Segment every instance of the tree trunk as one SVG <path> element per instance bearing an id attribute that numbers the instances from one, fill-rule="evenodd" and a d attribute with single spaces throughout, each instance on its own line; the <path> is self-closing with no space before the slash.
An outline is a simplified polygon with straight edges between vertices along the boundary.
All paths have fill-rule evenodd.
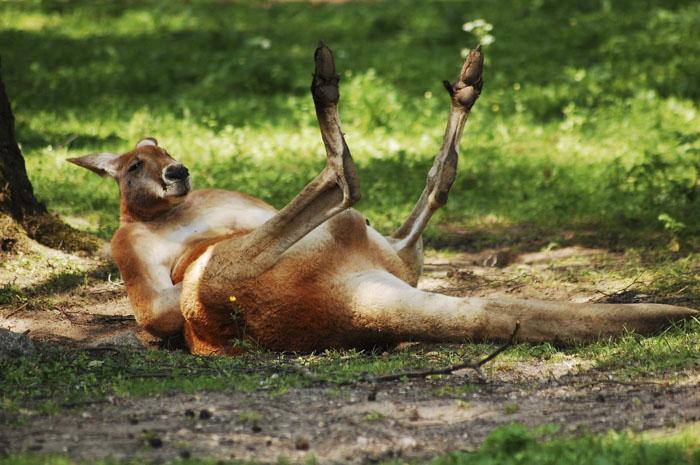
<path id="1" fill-rule="evenodd" d="M 5 213 L 21 224 L 26 218 L 34 215 L 47 213 L 46 209 L 34 196 L 33 189 L 26 172 L 25 163 L 15 137 L 14 118 L 9 100 L 0 73 L 0 212 Z"/>
<path id="2" fill-rule="evenodd" d="M 27 174 L 24 161 L 15 136 L 14 118 L 8 96 L 0 72 L 0 253 L 13 251 L 24 248 L 27 235 L 45 245 L 70 251 L 80 250 L 90 252 L 96 251 L 100 244 L 99 240 L 92 236 L 72 228 L 48 213 L 44 205 L 37 200 Z"/>

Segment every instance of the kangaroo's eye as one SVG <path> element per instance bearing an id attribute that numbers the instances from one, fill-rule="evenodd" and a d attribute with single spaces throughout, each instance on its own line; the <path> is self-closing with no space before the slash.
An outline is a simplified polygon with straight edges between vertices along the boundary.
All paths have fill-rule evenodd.
<path id="1" fill-rule="evenodd" d="M 143 164 L 144 163 L 142 160 L 138 160 L 136 161 L 130 165 L 127 171 L 128 173 L 132 173 L 139 169 Z"/>

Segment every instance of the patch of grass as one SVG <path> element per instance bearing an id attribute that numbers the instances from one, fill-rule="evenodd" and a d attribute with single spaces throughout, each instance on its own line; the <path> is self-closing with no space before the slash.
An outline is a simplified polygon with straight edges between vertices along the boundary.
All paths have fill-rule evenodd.
<path id="1" fill-rule="evenodd" d="M 308 369 L 314 379 L 321 380 L 333 384 L 343 384 L 365 378 L 374 376 L 446 366 L 456 364 L 466 359 L 476 360 L 488 353 L 494 346 L 487 344 L 467 344 L 463 345 L 440 345 L 438 350 L 430 349 L 420 345 L 413 347 L 401 348 L 382 353 L 376 352 L 367 353 L 355 350 L 346 350 L 342 351 L 332 350 L 317 354 L 300 357 L 297 361 L 300 365 Z M 474 386 L 467 385 L 455 389 L 457 393 L 467 393 Z M 426 382 L 439 382 L 443 377 L 437 375 L 426 378 Z"/>
<path id="2" fill-rule="evenodd" d="M 371 411 L 364 415 L 363 419 L 366 421 L 370 422 L 374 422 L 379 421 L 385 418 L 384 414 L 378 411 L 374 410 Z"/>
<path id="3" fill-rule="evenodd" d="M 251 192 L 279 207 L 285 204 L 324 165 L 322 144 L 317 133 L 308 86 L 313 46 L 322 37 L 335 49 L 340 72 L 344 128 L 362 179 L 363 200 L 359 206 L 378 228 L 388 232 L 407 214 L 424 185 L 425 175 L 441 142 L 448 104 L 439 80 L 458 73 L 461 50 L 486 38 L 486 85 L 468 125 L 460 171 L 446 209 L 438 214 L 435 222 L 468 228 L 513 226 L 594 229 L 599 241 L 640 236 L 682 251 L 696 250 L 700 221 L 698 172 L 700 167 L 699 44 L 691 37 L 700 24 L 700 6 L 696 2 L 648 0 L 587 3 L 438 1 L 346 2 L 311 6 L 303 2 L 232 2 L 224 4 L 152 0 L 137 3 L 11 2 L 0 6 L 4 77 L 17 114 L 18 133 L 38 195 L 55 211 L 88 220 L 86 228 L 107 238 L 117 226 L 116 186 L 62 160 L 91 151 L 125 151 L 143 135 L 156 135 L 175 157 L 189 164 L 197 186 L 230 188 Z M 450 231 L 432 228 L 427 237 L 437 242 Z M 487 34 L 483 28 L 462 28 L 478 18 L 491 27 Z"/>
<path id="4" fill-rule="evenodd" d="M 36 354 L 24 358 L 2 361 L 3 382 L 0 386 L 0 398 L 4 407 L 11 412 L 36 410 L 50 414 L 85 402 L 102 401 L 108 396 L 142 396 L 168 392 L 237 391 L 265 390 L 276 396 L 282 396 L 291 389 L 312 384 L 339 386 L 371 376 L 452 365 L 465 359 L 476 360 L 495 349 L 493 344 L 440 345 L 437 349 L 413 346 L 384 353 L 365 353 L 357 351 L 332 351 L 301 356 L 288 356 L 256 351 L 239 357 L 198 357 L 183 353 L 162 351 L 124 352 L 84 351 L 41 346 Z M 699 321 L 692 321 L 671 329 L 659 336 L 641 339 L 633 335 L 579 347 L 555 348 L 549 344 L 519 344 L 504 353 L 486 368 L 495 370 L 516 362 L 529 363 L 544 357 L 555 359 L 561 356 L 571 356 L 593 361 L 594 365 L 624 376 L 661 374 L 696 368 L 700 362 Z M 427 379 L 426 383 L 436 383 L 435 395 L 461 397 L 479 389 L 476 385 L 449 386 L 438 380 Z"/>
<path id="5" fill-rule="evenodd" d="M 48 278 L 40 287 L 29 290 L 34 294 L 41 293 L 47 293 L 51 294 L 61 292 L 81 286 L 87 286 L 88 280 L 88 273 L 83 271 L 76 270 L 74 271 L 63 271 L 55 273 Z"/>
<path id="6" fill-rule="evenodd" d="M 546 440 L 554 430 L 548 427 L 531 430 L 519 425 L 512 425 L 492 432 L 478 451 L 471 453 L 458 452 L 431 461 L 431 465 L 488 464 L 498 464 L 577 465 L 587 463 L 603 463 L 613 465 L 634 464 L 657 465 L 676 464 L 700 464 L 700 449 L 697 441 L 679 437 L 674 441 L 644 441 L 629 435 L 612 433 L 602 436 L 585 436 L 577 438 L 557 438 Z"/>
<path id="7" fill-rule="evenodd" d="M 507 415 L 510 415 L 518 412 L 520 408 L 518 404 L 514 403 L 508 403 L 504 405 L 503 409 L 503 413 Z"/>
<path id="8" fill-rule="evenodd" d="M 137 396 L 168 392 L 190 392 L 212 390 L 242 390 L 269 389 L 287 385 L 298 385 L 301 381 L 298 375 L 290 372 L 284 376 L 270 377 L 279 367 L 279 359 L 275 356 L 226 357 L 214 358 L 195 357 L 182 353 L 158 351 L 130 352 L 77 351 L 55 347 L 43 347 L 32 356 L 0 362 L 3 376 L 0 394 L 4 406 L 10 410 L 22 408 L 34 408 L 46 412 L 55 412 L 66 406 L 78 405 L 83 402 L 98 401 L 110 395 L 123 396 Z"/>
<path id="9" fill-rule="evenodd" d="M 642 338 L 636 335 L 631 334 L 612 341 L 601 341 L 581 348 L 579 352 L 581 356 L 596 359 L 598 367 L 613 370 L 618 370 L 628 376 L 640 375 L 653 373 L 662 374 L 685 370 L 696 370 L 700 365 L 700 320 L 694 319 L 683 323 L 679 323 L 655 337 Z"/>
<path id="10" fill-rule="evenodd" d="M 488 369 L 497 369 L 501 366 L 509 366 L 516 362 L 526 363 L 543 359 L 556 361 L 559 357 L 568 356 L 581 361 L 589 361 L 596 367 L 624 377 L 663 375 L 685 370 L 696 370 L 700 364 L 700 320 L 692 319 L 685 322 L 676 323 L 657 336 L 643 337 L 632 333 L 616 338 L 602 339 L 589 344 L 564 347 L 556 347 L 548 343 L 542 344 L 518 344 L 497 359 Z M 485 346 L 483 350 L 489 350 Z"/>
<path id="11" fill-rule="evenodd" d="M 256 411 L 245 410 L 247 411 L 242 411 L 239 415 L 238 419 L 241 423 L 256 424 L 262 419 L 262 415 Z"/>
<path id="12" fill-rule="evenodd" d="M 274 395 L 283 395 L 291 388 L 317 383 L 333 386 L 359 380 L 368 374 L 373 375 L 385 374 L 433 366 L 435 357 L 422 351 L 399 350 L 379 356 L 355 351 L 333 351 L 296 357 L 260 352 L 250 353 L 237 357 L 198 357 L 183 353 L 162 351 L 124 352 L 74 350 L 42 346 L 34 355 L 0 362 L 3 378 L 0 390 L 1 403 L 8 411 L 31 410 L 52 413 L 86 402 L 102 401 L 108 396 L 143 396 L 166 392 L 239 391 L 265 390 Z M 441 353 L 442 363 L 455 361 L 476 349 L 471 345 L 460 347 L 452 346 Z M 468 392 L 458 388 L 459 393 Z"/>
<path id="13" fill-rule="evenodd" d="M 13 283 L 5 283 L 0 289 L 0 305 L 10 304 L 25 300 L 26 297 L 23 291 L 17 286 Z"/>

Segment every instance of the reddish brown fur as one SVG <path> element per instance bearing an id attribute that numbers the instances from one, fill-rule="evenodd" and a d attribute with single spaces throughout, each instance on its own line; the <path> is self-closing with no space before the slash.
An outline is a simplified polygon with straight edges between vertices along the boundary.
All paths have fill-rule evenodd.
<path id="1" fill-rule="evenodd" d="M 239 338 L 246 338 L 255 343 L 274 350 L 295 351 L 310 351 L 323 348 L 364 347 L 395 342 L 395 338 L 367 325 L 367 321 L 352 311 L 344 293 L 338 291 L 336 277 L 341 280 L 344 273 L 376 268 L 386 270 L 403 280 L 415 280 L 412 270 L 396 256 L 368 239 L 365 218 L 356 210 L 348 210 L 327 221 L 328 236 L 311 238 L 290 249 L 273 268 L 255 278 L 238 281 L 233 274 L 229 261 L 239 240 L 221 242 L 212 247 L 206 270 L 202 275 L 190 267 L 188 280 L 196 281 L 198 290 L 196 297 L 187 292 L 185 297 L 195 297 L 198 301 L 186 316 L 187 330 L 195 334 L 190 347 L 210 353 L 228 353 Z M 192 308 L 188 302 L 183 308 Z"/>
<path id="2" fill-rule="evenodd" d="M 71 160 L 98 173 L 114 176 L 120 184 L 121 226 L 112 240 L 113 254 L 120 269 L 138 322 L 155 335 L 168 335 L 182 330 L 193 354 L 238 354 L 248 341 L 274 350 L 305 351 L 392 343 L 401 340 L 460 341 L 469 338 L 507 339 L 519 322 L 521 339 L 537 341 L 559 339 L 581 341 L 631 330 L 650 332 L 671 320 L 697 315 L 697 311 L 678 307 L 649 304 L 634 306 L 558 303 L 504 299 L 458 298 L 418 291 L 415 286 L 422 267 L 421 235 L 432 214 L 445 203 L 456 174 L 459 144 L 469 111 L 481 91 L 483 56 L 478 48 L 470 52 L 457 82 L 449 88 L 452 102 L 442 147 L 429 173 L 426 187 L 408 220 L 388 239 L 364 223 L 364 217 L 350 208 L 360 197 L 359 180 L 341 129 L 337 108 L 338 78 L 329 48 L 322 45 L 316 51 L 312 93 L 328 161 L 325 169 L 279 212 L 258 199 L 242 194 L 216 190 L 189 192 L 189 174 L 150 138 L 139 142 L 136 149 L 123 155 L 97 154 Z"/>
<path id="3" fill-rule="evenodd" d="M 264 202 L 245 194 L 216 190 L 202 190 L 189 194 L 189 180 L 171 180 L 165 178 L 166 168 L 180 165 L 163 149 L 155 145 L 155 140 L 138 143 L 136 149 L 121 155 L 97 154 L 69 160 L 100 174 L 114 176 L 120 187 L 120 227 L 111 242 L 113 256 L 121 272 L 137 321 L 148 331 L 155 335 L 164 336 L 181 331 L 183 320 L 179 307 L 179 286 L 188 265 L 214 243 L 248 232 L 274 213 L 274 209 Z M 243 225 L 228 212 L 228 208 L 255 212 L 263 218 L 251 222 L 243 217 Z"/>
<path id="4" fill-rule="evenodd" d="M 272 267 L 252 277 L 246 272 L 250 264 L 240 260 L 245 239 L 276 212 L 270 205 L 244 194 L 215 190 L 203 190 L 164 199 L 144 189 L 128 195 L 128 169 L 137 157 L 148 157 L 145 175 L 157 179 L 172 160 L 165 151 L 145 147 L 115 158 L 114 176 L 119 180 L 122 198 L 122 224 L 112 240 L 112 252 L 122 274 L 137 321 L 151 333 L 162 336 L 182 331 L 193 354 L 238 354 L 249 341 L 273 350 L 309 351 L 327 348 L 362 347 L 390 344 L 405 339 L 457 341 L 466 338 L 501 338 L 509 334 L 516 319 L 523 321 L 521 333 L 530 340 L 550 340 L 561 335 L 583 340 L 602 334 L 616 334 L 628 327 L 650 332 L 670 319 L 691 315 L 693 311 L 676 307 L 646 305 L 633 310 L 623 306 L 580 305 L 573 314 L 569 304 L 507 300 L 487 302 L 481 311 L 480 304 L 446 297 L 439 301 L 424 301 L 425 306 L 437 305 L 436 311 L 421 313 L 425 307 L 413 305 L 406 290 L 388 305 L 393 308 L 377 308 L 354 302 L 355 290 L 346 286 L 353 275 L 374 270 L 414 286 L 419 274 L 413 262 L 402 260 L 388 240 L 369 227 L 361 214 L 351 208 L 332 217 L 289 248 Z M 97 161 L 89 159 L 77 161 L 84 166 Z M 425 299 L 427 294 L 415 290 L 417 299 Z M 140 203 L 136 208 L 130 204 L 135 198 Z M 98 171 L 104 167 L 88 166 Z"/>
<path id="5" fill-rule="evenodd" d="M 128 180 L 122 177 L 118 180 L 120 187 L 120 219 L 123 224 L 136 221 L 148 221 L 165 214 L 182 201 L 180 197 L 168 197 L 155 200 L 144 192 L 138 191 L 131 195 L 125 195 Z M 121 174 L 138 158 L 144 161 L 144 170 L 148 178 L 160 179 L 162 171 L 169 165 L 177 162 L 165 150 L 159 147 L 150 145 L 135 149 L 121 156 L 118 168 Z"/>
<path id="6" fill-rule="evenodd" d="M 171 272 L 171 279 L 174 285 L 182 282 L 186 271 L 190 264 L 198 258 L 211 246 L 221 241 L 245 234 L 250 231 L 241 231 L 220 236 L 194 241 L 186 246 L 184 251 L 177 260 L 174 265 Z"/>

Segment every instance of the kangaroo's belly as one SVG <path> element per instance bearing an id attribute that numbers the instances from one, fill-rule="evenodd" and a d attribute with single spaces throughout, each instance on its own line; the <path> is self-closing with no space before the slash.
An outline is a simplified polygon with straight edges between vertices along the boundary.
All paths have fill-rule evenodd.
<path id="1" fill-rule="evenodd" d="M 297 351 L 357 346 L 358 342 L 370 336 L 362 334 L 365 330 L 356 324 L 348 300 L 339 284 L 346 274 L 372 269 L 383 269 L 405 280 L 412 279 L 410 270 L 399 258 L 387 240 L 379 233 L 366 225 L 364 217 L 356 211 L 348 210 L 325 222 L 285 252 L 274 266 L 257 277 L 240 280 L 236 276 L 247 264 L 235 263 L 213 275 L 206 272 L 206 263 L 217 248 L 209 248 L 186 270 L 183 289 L 182 307 L 186 320 L 186 335 L 192 351 L 211 352 L 210 347 L 227 347 L 230 353 L 231 341 L 248 341 L 274 350 Z M 368 344 L 378 342 L 368 339 Z"/>

